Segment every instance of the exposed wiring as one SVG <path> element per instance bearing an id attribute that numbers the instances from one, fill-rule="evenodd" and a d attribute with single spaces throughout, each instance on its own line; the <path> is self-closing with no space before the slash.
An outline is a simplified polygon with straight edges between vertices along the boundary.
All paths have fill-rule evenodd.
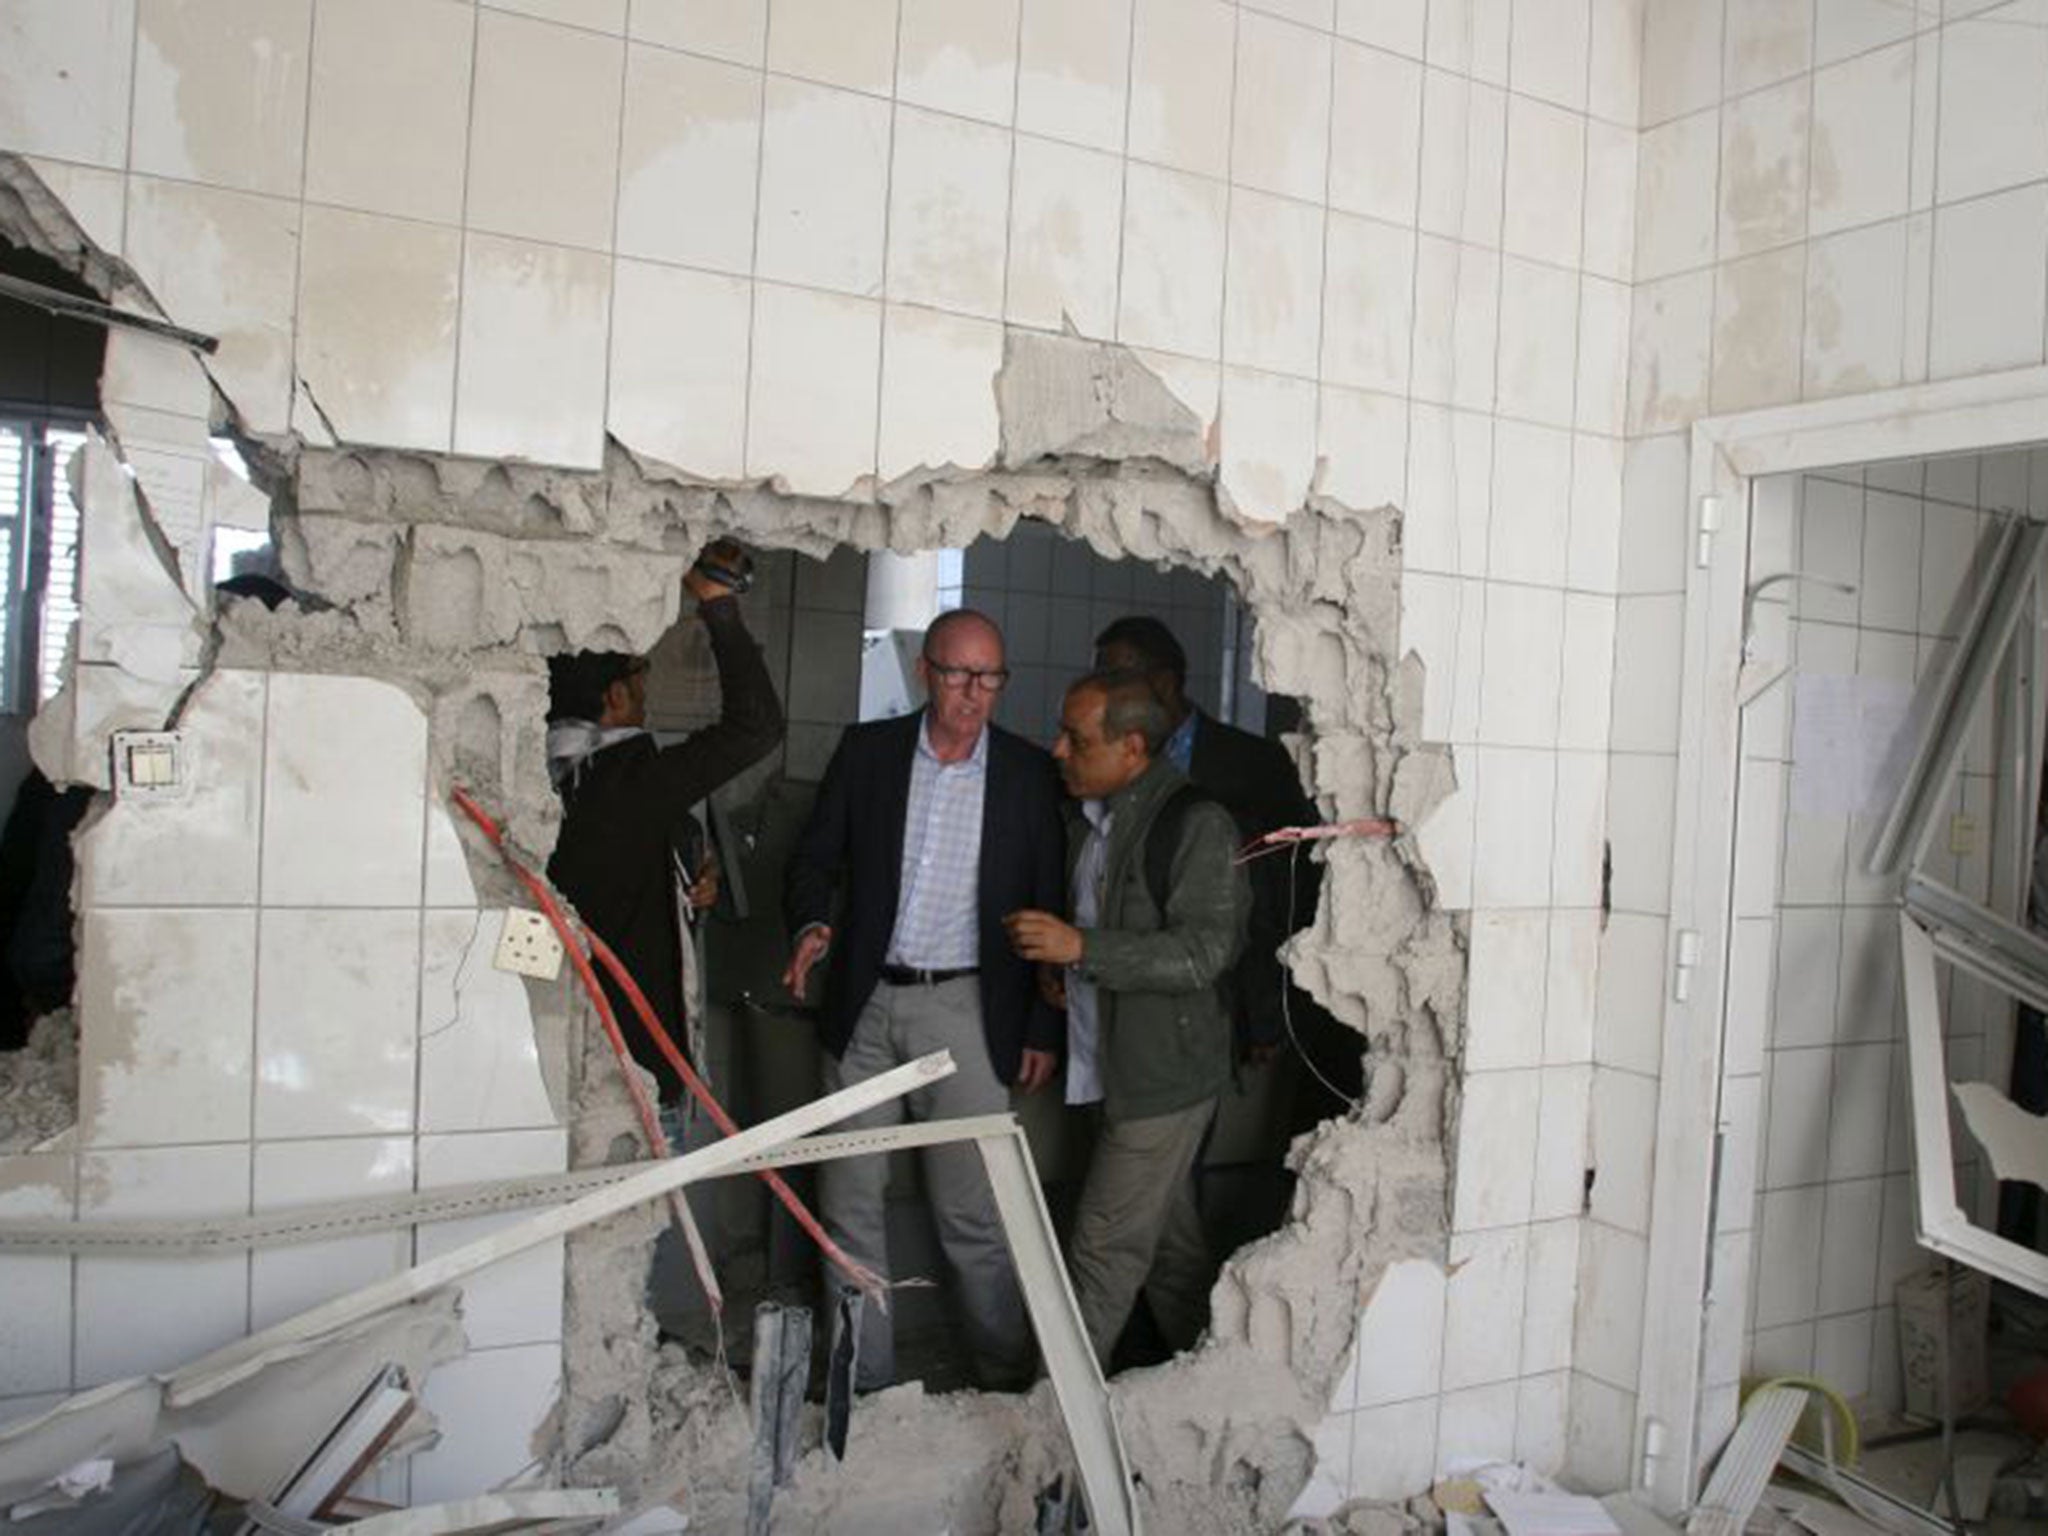
<path id="1" fill-rule="evenodd" d="M 625 1048 L 615 1015 L 590 963 L 593 955 L 608 970 L 662 1054 L 678 1072 L 688 1092 L 703 1106 L 723 1135 L 733 1135 L 740 1129 L 669 1037 L 639 986 L 604 941 L 581 922 L 572 923 L 550 885 L 514 855 L 499 824 L 460 786 L 451 789 L 452 802 L 476 824 L 539 905 L 562 941 L 616 1050 Z M 828 1260 L 857 1287 L 886 1309 L 887 1281 L 851 1258 L 831 1237 L 779 1173 L 764 1169 L 759 1176 Z M 646 1098 L 636 1076 L 628 1073 L 628 1080 L 638 1099 Z"/>
<path id="2" fill-rule="evenodd" d="M 1287 1036 L 1300 1059 L 1325 1090 L 1347 1107 L 1347 1112 L 1354 1112 L 1362 1106 L 1364 1099 L 1353 1097 L 1330 1081 L 1316 1064 L 1297 1034 L 1291 1015 L 1291 980 L 1283 968 L 1280 989 L 1281 1013 Z M 1305 839 L 1297 836 L 1291 843 L 1275 844 L 1291 848 L 1287 932 L 1292 936 L 1297 919 L 1298 861 Z M 1310 829 L 1282 829 L 1299 833 Z M 1340 835 L 1333 828 L 1329 835 Z"/>
<path id="3" fill-rule="evenodd" d="M 1275 828 L 1244 843 L 1235 856 L 1233 862 L 1242 865 L 1290 848 L 1298 852 L 1302 843 L 1347 837 L 1390 838 L 1398 836 L 1401 830 L 1399 823 L 1390 819 L 1358 818 L 1335 823 Z"/>

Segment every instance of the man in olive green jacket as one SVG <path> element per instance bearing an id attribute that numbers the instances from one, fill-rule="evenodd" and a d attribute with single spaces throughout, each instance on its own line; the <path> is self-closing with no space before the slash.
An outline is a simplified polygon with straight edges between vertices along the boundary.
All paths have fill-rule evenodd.
<path id="1" fill-rule="evenodd" d="M 1193 1199 L 1192 1170 L 1230 1072 L 1231 1021 L 1219 987 L 1242 947 L 1250 902 L 1247 882 L 1234 861 L 1236 825 L 1218 802 L 1185 791 L 1187 781 L 1160 753 L 1173 723 L 1145 677 L 1137 672 L 1099 672 L 1080 679 L 1066 694 L 1054 753 L 1067 787 L 1083 807 L 1071 853 L 1072 924 L 1038 910 L 1013 913 L 1006 922 L 1017 953 L 1046 967 L 1050 985 L 1063 988 L 1068 1012 L 1067 1102 L 1100 1106 L 1100 1128 L 1075 1217 L 1068 1257 L 1081 1313 L 1098 1357 L 1105 1365 L 1142 1288 L 1166 1341 L 1178 1350 L 1193 1345 L 1205 1322 L 1211 1265 Z M 1175 841 L 1169 857 L 1147 847 L 1155 833 Z"/>

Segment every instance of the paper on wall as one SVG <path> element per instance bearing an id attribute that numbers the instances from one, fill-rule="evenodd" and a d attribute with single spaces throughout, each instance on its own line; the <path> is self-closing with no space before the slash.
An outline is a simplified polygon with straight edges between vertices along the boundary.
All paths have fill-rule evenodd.
<path id="1" fill-rule="evenodd" d="M 1791 806 L 1794 813 L 1809 818 L 1877 813 L 1895 771 L 1894 756 L 1901 748 L 1912 699 L 1912 685 L 1890 678 L 1803 672 L 1796 673 L 1793 718 Z"/>

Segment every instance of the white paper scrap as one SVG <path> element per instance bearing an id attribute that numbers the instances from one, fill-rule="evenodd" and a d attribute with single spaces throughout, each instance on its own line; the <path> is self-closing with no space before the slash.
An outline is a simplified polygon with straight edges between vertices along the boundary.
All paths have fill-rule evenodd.
<path id="1" fill-rule="evenodd" d="M 1793 720 L 1791 803 L 1796 815 L 1815 817 L 1867 814 L 1877 809 L 1895 769 L 1893 758 L 1902 742 L 1912 698 L 1911 685 L 1889 678 L 1801 672 L 1796 675 Z"/>
<path id="2" fill-rule="evenodd" d="M 1620 1528 L 1596 1498 L 1577 1495 L 1488 1492 L 1487 1499 L 1509 1536 L 1621 1536 Z"/>

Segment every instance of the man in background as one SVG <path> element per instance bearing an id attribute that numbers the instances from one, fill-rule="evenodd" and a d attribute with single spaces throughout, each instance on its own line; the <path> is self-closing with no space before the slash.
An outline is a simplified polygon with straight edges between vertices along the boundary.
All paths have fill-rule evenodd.
<path id="1" fill-rule="evenodd" d="M 828 972 L 820 1022 L 827 1092 L 851 1086 L 937 1049 L 952 1052 L 956 1073 L 844 1124 L 845 1129 L 1006 1112 L 1012 1089 L 1033 1092 L 1052 1076 L 1064 1023 L 1039 992 L 1033 967 L 1009 950 L 1001 919 L 1017 908 L 1060 904 L 1063 835 L 1057 782 L 1046 752 L 989 722 L 1008 675 L 1002 634 L 986 615 L 963 609 L 942 614 L 927 630 L 916 669 L 929 702 L 914 714 L 850 726 L 833 755 L 787 873 L 784 906 L 794 950 L 783 980 L 799 1002 L 821 961 Z M 953 1278 L 966 1342 L 981 1384 L 998 1389 L 1023 1387 L 1033 1371 L 1033 1350 L 1016 1277 L 979 1154 L 970 1143 L 929 1147 L 919 1155 L 932 1217 Z M 820 1169 L 821 1215 L 830 1234 L 854 1259 L 886 1277 L 886 1159 L 874 1156 L 828 1161 Z M 869 1306 L 863 1314 L 856 1385 L 870 1391 L 895 1379 L 891 1320 Z"/>

